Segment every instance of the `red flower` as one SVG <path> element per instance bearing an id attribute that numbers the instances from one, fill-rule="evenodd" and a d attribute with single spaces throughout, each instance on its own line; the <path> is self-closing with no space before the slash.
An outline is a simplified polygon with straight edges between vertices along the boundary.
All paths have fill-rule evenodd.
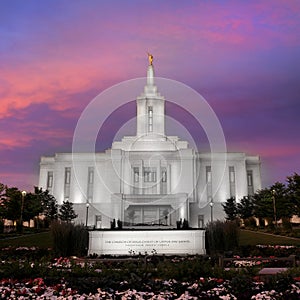
<path id="1" fill-rule="evenodd" d="M 34 284 L 40 285 L 44 285 L 44 282 L 42 278 L 35 278 L 33 281 Z"/>
<path id="2" fill-rule="evenodd" d="M 294 277 L 293 279 L 298 282 L 300 282 L 300 277 Z"/>

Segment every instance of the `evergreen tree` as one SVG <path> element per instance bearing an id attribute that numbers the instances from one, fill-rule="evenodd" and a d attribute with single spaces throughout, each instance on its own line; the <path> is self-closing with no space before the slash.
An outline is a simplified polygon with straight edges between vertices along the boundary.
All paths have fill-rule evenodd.
<path id="1" fill-rule="evenodd" d="M 232 221 L 236 219 L 237 217 L 237 207 L 236 202 L 234 197 L 230 197 L 232 198 L 227 199 L 224 205 L 223 203 L 222 205 L 227 216 L 226 217 L 227 220 L 231 220 Z"/>
<path id="2" fill-rule="evenodd" d="M 4 204 L 5 196 L 5 191 L 6 193 L 7 186 L 1 183 L 0 184 L 0 233 L 3 233 L 4 231 L 4 222 L 5 210 L 6 208 Z"/>
<path id="3" fill-rule="evenodd" d="M 270 189 L 272 194 L 272 198 L 273 206 L 275 205 L 276 214 L 277 220 L 282 219 L 287 219 L 291 218 L 294 213 L 294 207 L 288 196 L 288 194 L 287 189 L 283 183 L 277 182 L 275 184 L 270 187 Z"/>
<path id="4" fill-rule="evenodd" d="M 40 200 L 38 196 L 34 193 L 27 193 L 24 200 L 23 209 L 23 218 L 22 216 L 23 221 L 29 222 L 36 217 L 42 212 L 42 208 Z"/>
<path id="5" fill-rule="evenodd" d="M 275 223 L 275 218 L 277 222 L 281 219 L 289 220 L 293 214 L 294 210 L 293 205 L 288 196 L 287 190 L 284 184 L 280 183 L 281 182 L 277 182 L 269 188 L 266 188 L 257 192 L 253 197 L 255 216 L 261 219 L 266 219 L 270 221 L 273 220 Z"/>
<path id="6" fill-rule="evenodd" d="M 264 219 L 273 220 L 274 218 L 273 202 L 273 198 L 271 190 L 267 188 L 260 190 L 253 196 L 254 214 L 257 218 L 261 220 Z"/>
<path id="7" fill-rule="evenodd" d="M 21 208 L 22 196 L 21 191 L 20 191 L 15 187 L 11 187 L 13 188 L 6 188 L 5 194 L 3 195 L 2 199 L 3 211 L 3 215 L 5 219 L 12 220 L 13 222 L 19 220 L 21 216 Z"/>
<path id="8" fill-rule="evenodd" d="M 299 216 L 300 216 L 300 175 L 296 173 L 294 173 L 294 175 L 287 177 L 287 196 L 293 206 L 294 210 L 294 213 Z"/>
<path id="9" fill-rule="evenodd" d="M 0 219 L 2 220 L 4 218 L 5 214 L 6 207 L 5 206 L 5 197 L 7 186 L 1 183 L 0 184 Z"/>
<path id="10" fill-rule="evenodd" d="M 237 205 L 237 211 L 240 217 L 244 220 L 249 218 L 253 216 L 254 214 L 254 208 L 253 201 L 251 197 L 252 196 L 244 196 Z"/>
<path id="11" fill-rule="evenodd" d="M 42 209 L 43 214 L 51 221 L 56 220 L 58 217 L 58 206 L 57 201 L 54 196 L 50 194 L 48 190 L 43 191 L 42 188 L 35 187 L 35 194 L 39 197 Z"/>
<path id="12" fill-rule="evenodd" d="M 48 202 L 47 206 L 45 210 L 45 215 L 52 221 L 58 219 L 58 205 L 56 200 L 54 196 L 50 195 L 51 196 Z"/>
<path id="13" fill-rule="evenodd" d="M 63 201 L 63 203 L 60 208 L 59 210 L 59 214 L 58 215 L 60 219 L 61 220 L 66 222 L 70 222 L 78 216 L 75 212 L 73 207 L 73 203 L 68 201 Z"/>

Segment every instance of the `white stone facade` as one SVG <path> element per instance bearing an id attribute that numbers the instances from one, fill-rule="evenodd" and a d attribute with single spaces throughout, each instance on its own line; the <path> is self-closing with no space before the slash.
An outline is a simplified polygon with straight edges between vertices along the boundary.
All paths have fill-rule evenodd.
<path id="1" fill-rule="evenodd" d="M 99 228 L 110 228 L 112 220 L 121 220 L 124 226 L 145 225 L 154 225 L 175 228 L 180 219 L 189 221 L 189 225 L 195 228 L 201 228 L 212 219 L 224 219 L 224 213 L 221 205 L 230 197 L 234 197 L 238 200 L 261 189 L 260 160 L 258 156 L 249 156 L 244 153 L 219 153 L 214 155 L 212 164 L 211 153 L 200 153 L 189 147 L 187 141 L 181 141 L 177 136 L 165 136 L 165 99 L 158 92 L 154 82 L 154 71 L 152 63 L 147 69 L 147 82 L 143 92 L 137 99 L 137 121 L 136 136 L 126 136 L 120 141 L 114 142 L 111 148 L 102 153 L 58 153 L 51 157 L 41 157 L 39 186 L 50 191 L 61 205 L 64 200 L 72 201 L 78 215 L 78 221 Z M 76 173 L 74 169 L 74 160 L 76 164 Z"/>

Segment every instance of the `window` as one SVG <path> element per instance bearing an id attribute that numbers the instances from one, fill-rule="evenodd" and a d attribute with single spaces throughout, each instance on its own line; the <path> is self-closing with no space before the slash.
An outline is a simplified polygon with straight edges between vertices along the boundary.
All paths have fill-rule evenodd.
<path id="1" fill-rule="evenodd" d="M 148 108 L 148 131 L 151 132 L 153 131 L 153 108 L 154 107 L 150 106 Z"/>
<path id="2" fill-rule="evenodd" d="M 166 170 L 163 170 L 162 173 L 162 182 L 167 182 L 167 174 Z"/>
<path id="3" fill-rule="evenodd" d="M 212 182 L 211 173 L 211 166 L 207 166 L 206 169 L 206 181 L 207 183 L 211 183 Z"/>
<path id="4" fill-rule="evenodd" d="M 212 177 L 211 166 L 206 166 L 206 181 L 207 197 L 207 201 L 210 202 L 212 201 Z"/>
<path id="5" fill-rule="evenodd" d="M 253 186 L 253 174 L 252 170 L 248 170 L 247 173 L 247 183 L 249 187 L 252 186 Z"/>
<path id="6" fill-rule="evenodd" d="M 133 169 L 134 177 L 134 182 L 139 182 L 139 168 L 138 167 L 134 167 Z"/>
<path id="7" fill-rule="evenodd" d="M 65 170 L 65 184 L 70 184 L 71 178 L 71 169 L 70 167 L 66 167 Z"/>
<path id="8" fill-rule="evenodd" d="M 47 176 L 47 190 L 51 189 L 53 186 L 53 171 L 48 171 Z"/>
<path id="9" fill-rule="evenodd" d="M 91 202 L 93 198 L 93 194 L 94 180 L 94 168 L 92 167 L 88 167 L 88 176 L 87 181 L 88 179 L 87 192 L 87 198 L 89 202 Z"/>
<path id="10" fill-rule="evenodd" d="M 165 167 L 161 167 L 161 175 L 160 182 L 161 180 L 160 185 L 160 193 L 163 194 L 167 194 L 167 179 L 168 181 L 167 174 L 167 168 Z"/>
<path id="11" fill-rule="evenodd" d="M 149 182 L 150 181 L 151 173 L 150 168 L 144 168 L 144 180 L 145 182 Z"/>
<path id="12" fill-rule="evenodd" d="M 155 168 L 145 167 L 144 170 L 143 174 L 144 176 L 144 182 L 156 182 L 156 172 Z"/>
<path id="13" fill-rule="evenodd" d="M 89 167 L 88 170 L 88 184 L 93 184 L 94 182 L 94 169 L 93 167 Z"/>
<path id="14" fill-rule="evenodd" d="M 247 179 L 248 191 L 248 195 L 252 196 L 253 195 L 254 195 L 253 177 L 253 171 L 251 170 L 247 170 Z"/>
<path id="15" fill-rule="evenodd" d="M 234 167 L 230 166 L 232 167 L 229 167 L 230 181 L 230 183 L 234 183 L 235 181 L 235 174 Z"/>
<path id="16" fill-rule="evenodd" d="M 66 167 L 65 170 L 65 177 L 64 194 L 64 199 L 68 201 L 70 196 L 70 190 L 71 174 L 71 169 L 70 167 Z"/>
<path id="17" fill-rule="evenodd" d="M 229 169 L 229 177 L 230 193 L 230 197 L 234 197 L 234 199 L 236 195 L 235 186 L 235 171 L 233 166 L 230 166 Z"/>

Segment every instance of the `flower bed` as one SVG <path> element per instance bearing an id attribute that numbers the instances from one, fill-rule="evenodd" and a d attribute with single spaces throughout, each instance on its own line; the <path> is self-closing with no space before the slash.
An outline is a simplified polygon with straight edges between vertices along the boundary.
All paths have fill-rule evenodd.
<path id="1" fill-rule="evenodd" d="M 48 253 L 43 257 L 37 248 L 10 248 L 1 251 L 0 272 L 0 299 L 83 299 L 114 299 L 118 300 L 133 299 L 262 299 L 300 299 L 300 268 L 294 268 L 288 273 L 277 275 L 267 282 L 262 282 L 255 272 L 257 265 L 250 266 L 247 261 L 240 263 L 238 271 L 233 270 L 225 271 L 217 266 L 217 261 L 210 257 L 204 256 L 174 257 L 170 258 L 153 255 L 122 259 L 107 258 L 103 259 L 51 258 Z"/>
<path id="2" fill-rule="evenodd" d="M 98 288 L 96 293 L 80 293 L 75 289 L 68 286 L 66 282 L 62 282 L 52 286 L 47 286 L 42 278 L 35 278 L 37 279 L 19 281 L 8 279 L 1 280 L 0 285 L 0 295 L 2 299 L 51 299 L 55 300 L 62 299 L 70 300 L 75 299 L 85 300 L 100 299 L 113 299 L 117 300 L 134 299 L 209 299 L 292 299 L 299 299 L 300 295 L 300 283 L 298 282 L 290 285 L 286 291 L 265 290 L 264 284 L 260 282 L 254 282 L 251 284 L 252 294 L 248 291 L 244 292 L 243 296 L 237 291 L 233 291 L 232 282 L 228 280 L 209 278 L 207 279 L 201 278 L 193 283 L 185 282 L 178 282 L 174 280 L 160 281 L 154 282 L 161 287 L 162 291 L 151 291 L 150 285 L 146 290 L 122 289 L 122 285 L 120 282 L 120 290 L 114 290 L 110 288 L 102 289 Z M 178 288 L 179 286 L 182 291 L 180 294 L 173 290 Z"/>

